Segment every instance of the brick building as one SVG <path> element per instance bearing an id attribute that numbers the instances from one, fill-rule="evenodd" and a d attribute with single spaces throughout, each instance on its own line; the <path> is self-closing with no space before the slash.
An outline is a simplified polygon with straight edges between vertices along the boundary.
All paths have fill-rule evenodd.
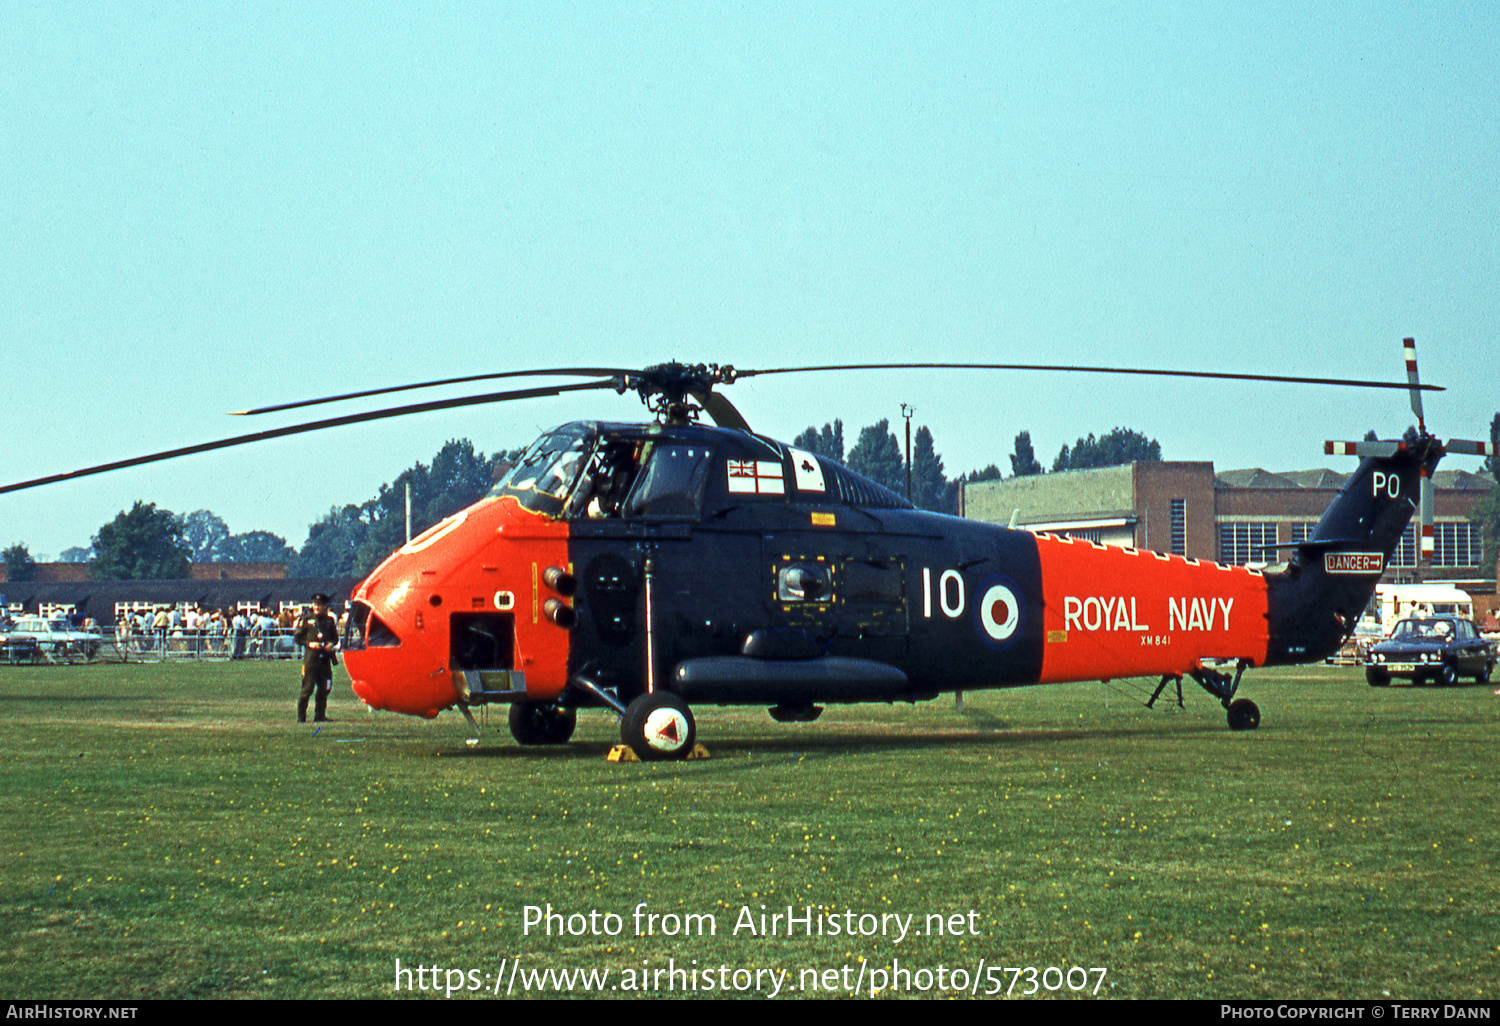
<path id="1" fill-rule="evenodd" d="M 289 579 L 287 563 L 191 563 L 190 577 L 179 580 L 105 581 L 89 578 L 87 563 L 37 563 L 37 575 L 29 582 L 9 582 L 0 563 L 0 614 L 41 613 L 45 615 L 76 610 L 94 617 L 101 625 L 112 626 L 123 611 L 175 606 L 208 609 L 256 608 L 275 612 L 285 607 L 301 609 L 316 590 L 328 593 L 340 609 L 359 578 Z"/>

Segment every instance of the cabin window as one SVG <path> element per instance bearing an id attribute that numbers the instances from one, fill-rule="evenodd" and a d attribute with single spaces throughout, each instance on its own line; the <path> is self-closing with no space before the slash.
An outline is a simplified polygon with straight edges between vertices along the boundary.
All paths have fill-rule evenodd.
<path id="1" fill-rule="evenodd" d="M 400 647 L 399 637 L 378 617 L 371 615 L 368 620 L 368 632 L 366 640 L 367 647 Z"/>
<path id="2" fill-rule="evenodd" d="M 606 436 L 597 447 L 568 505 L 567 515 L 571 518 L 603 519 L 620 516 L 626 499 L 637 477 L 640 454 L 646 443 L 637 439 Z"/>
<path id="3" fill-rule="evenodd" d="M 904 596 L 902 566 L 896 558 L 882 559 L 848 559 L 843 566 L 843 601 L 847 604 L 900 604 Z"/>
<path id="4" fill-rule="evenodd" d="M 350 615 L 346 623 L 341 643 L 342 647 L 345 651 L 364 650 L 367 627 L 371 612 L 370 606 L 362 602 L 354 601 L 350 608 Z"/>
<path id="5" fill-rule="evenodd" d="M 711 464 L 711 450 L 703 445 L 655 444 L 648 455 L 637 484 L 626 503 L 625 515 L 635 517 L 698 518 Z"/>

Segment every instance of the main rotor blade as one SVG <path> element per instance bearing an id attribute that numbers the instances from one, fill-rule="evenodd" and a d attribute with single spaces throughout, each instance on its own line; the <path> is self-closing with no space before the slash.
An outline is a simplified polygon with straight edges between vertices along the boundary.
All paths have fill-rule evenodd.
<path id="1" fill-rule="evenodd" d="M 354 392 L 235 411 L 231 415 L 242 416 L 257 415 L 353 399 L 432 387 L 506 378 L 529 376 L 567 376 L 592 377 L 622 375 L 640 376 L 644 373 L 638 370 L 614 368 L 550 368 L 472 375 Z"/>
<path id="2" fill-rule="evenodd" d="M 724 428 L 751 431 L 750 426 L 746 420 L 727 398 L 717 391 L 694 390 L 690 394 L 711 418 L 717 426 Z"/>
<path id="3" fill-rule="evenodd" d="M 262 431 L 127 459 L 36 479 L 0 486 L 1 494 L 204 452 L 330 428 L 419 413 L 521 399 L 553 396 L 566 392 L 614 388 L 612 379 L 568 385 L 549 386 L 436 401 L 356 414 Z"/>
<path id="4" fill-rule="evenodd" d="M 810 372 L 888 369 L 945 369 L 1034 371 L 1115 374 L 1288 383 L 1403 390 L 1414 388 L 1424 391 L 1444 391 L 1442 386 L 1351 379 L 1155 369 L 1053 365 L 956 363 L 890 363 L 886 364 L 831 365 L 736 371 L 737 377 L 744 378 L 759 375 Z"/>

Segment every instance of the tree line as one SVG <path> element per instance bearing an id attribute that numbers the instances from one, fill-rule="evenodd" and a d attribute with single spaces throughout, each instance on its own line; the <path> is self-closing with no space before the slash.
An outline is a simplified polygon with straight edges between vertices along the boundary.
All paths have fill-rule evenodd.
<path id="1" fill-rule="evenodd" d="M 94 535 L 89 546 L 65 549 L 60 562 L 88 563 L 90 577 L 99 580 L 145 579 L 180 579 L 188 577 L 190 562 L 288 562 L 297 554 L 284 538 L 264 530 L 232 534 L 223 520 L 207 509 L 181 515 L 138 500 L 129 511 L 122 511 Z M 10 582 L 34 581 L 38 570 L 26 544 L 17 543 L 1 552 Z"/>
<path id="2" fill-rule="evenodd" d="M 861 429 L 853 448 L 846 453 L 842 420 L 825 423 L 821 429 L 810 426 L 795 438 L 794 446 L 828 458 L 904 496 L 906 489 L 906 457 L 887 418 Z M 911 449 L 911 500 L 918 508 L 956 515 L 961 485 L 1004 478 L 1001 467 L 993 463 L 949 480 L 929 427 L 922 425 L 914 431 Z M 1133 462 L 1160 462 L 1160 444 L 1131 429 L 1117 428 L 1100 438 L 1090 434 L 1071 446 L 1063 445 L 1052 465 L 1052 472 L 1118 465 Z M 1044 473 L 1027 430 L 1016 435 L 1009 458 L 1012 477 Z"/>
<path id="3" fill-rule="evenodd" d="M 519 456 L 520 449 L 487 457 L 465 438 L 448 441 L 429 464 L 415 463 L 366 502 L 335 507 L 310 527 L 308 538 L 299 553 L 277 534 L 258 530 L 233 535 L 223 519 L 208 509 L 181 515 L 140 500 L 100 528 L 87 546 L 64 550 L 62 562 L 87 562 L 90 577 L 97 580 L 186 579 L 192 562 L 288 562 L 291 577 L 364 576 L 405 540 L 406 486 L 411 485 L 413 535 L 481 499 L 490 489 L 497 464 Z M 10 582 L 34 580 L 37 566 L 25 543 L 17 543 L 1 552 Z"/>

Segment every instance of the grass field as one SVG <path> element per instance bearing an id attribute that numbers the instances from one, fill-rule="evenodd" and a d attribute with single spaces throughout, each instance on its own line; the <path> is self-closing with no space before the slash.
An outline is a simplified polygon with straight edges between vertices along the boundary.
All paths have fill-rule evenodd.
<path id="1" fill-rule="evenodd" d="M 1500 983 L 1500 883 L 1496 876 L 1499 700 L 1490 687 L 1369 689 L 1353 668 L 1251 673 L 1244 690 L 1264 713 L 1259 732 L 1231 734 L 1217 703 L 1193 686 L 1185 709 L 1145 710 L 1127 686 L 1077 685 L 969 694 L 960 713 L 950 697 L 920 706 L 833 707 L 814 725 L 775 725 L 762 710 L 699 710 L 699 732 L 713 759 L 673 765 L 606 764 L 602 756 L 618 736 L 611 716 L 583 712 L 575 742 L 561 749 L 519 749 L 492 712 L 482 746 L 467 747 L 464 721 L 450 713 L 433 723 L 365 712 L 340 678 L 324 729 L 293 723 L 296 668 L 284 663 L 0 668 L 4 993 L 13 997 L 378 997 L 395 995 L 395 967 L 442 966 L 438 990 L 454 985 L 520 993 L 533 969 L 610 969 L 609 987 L 649 981 L 666 993 L 669 966 L 719 970 L 788 970 L 780 995 L 806 993 L 807 970 L 842 969 L 832 994 L 899 960 L 917 988 L 959 968 L 980 993 L 1013 982 L 978 965 L 1108 968 L 1101 993 L 1116 997 L 1495 997 Z M 907 937 L 758 936 L 734 929 L 742 908 L 770 913 L 811 904 L 824 912 L 913 915 Z M 523 905 L 622 916 L 617 935 L 523 935 Z M 715 936 L 635 936 L 633 908 L 649 913 L 716 915 Z M 960 935 L 917 935 L 935 913 L 960 914 Z"/>

